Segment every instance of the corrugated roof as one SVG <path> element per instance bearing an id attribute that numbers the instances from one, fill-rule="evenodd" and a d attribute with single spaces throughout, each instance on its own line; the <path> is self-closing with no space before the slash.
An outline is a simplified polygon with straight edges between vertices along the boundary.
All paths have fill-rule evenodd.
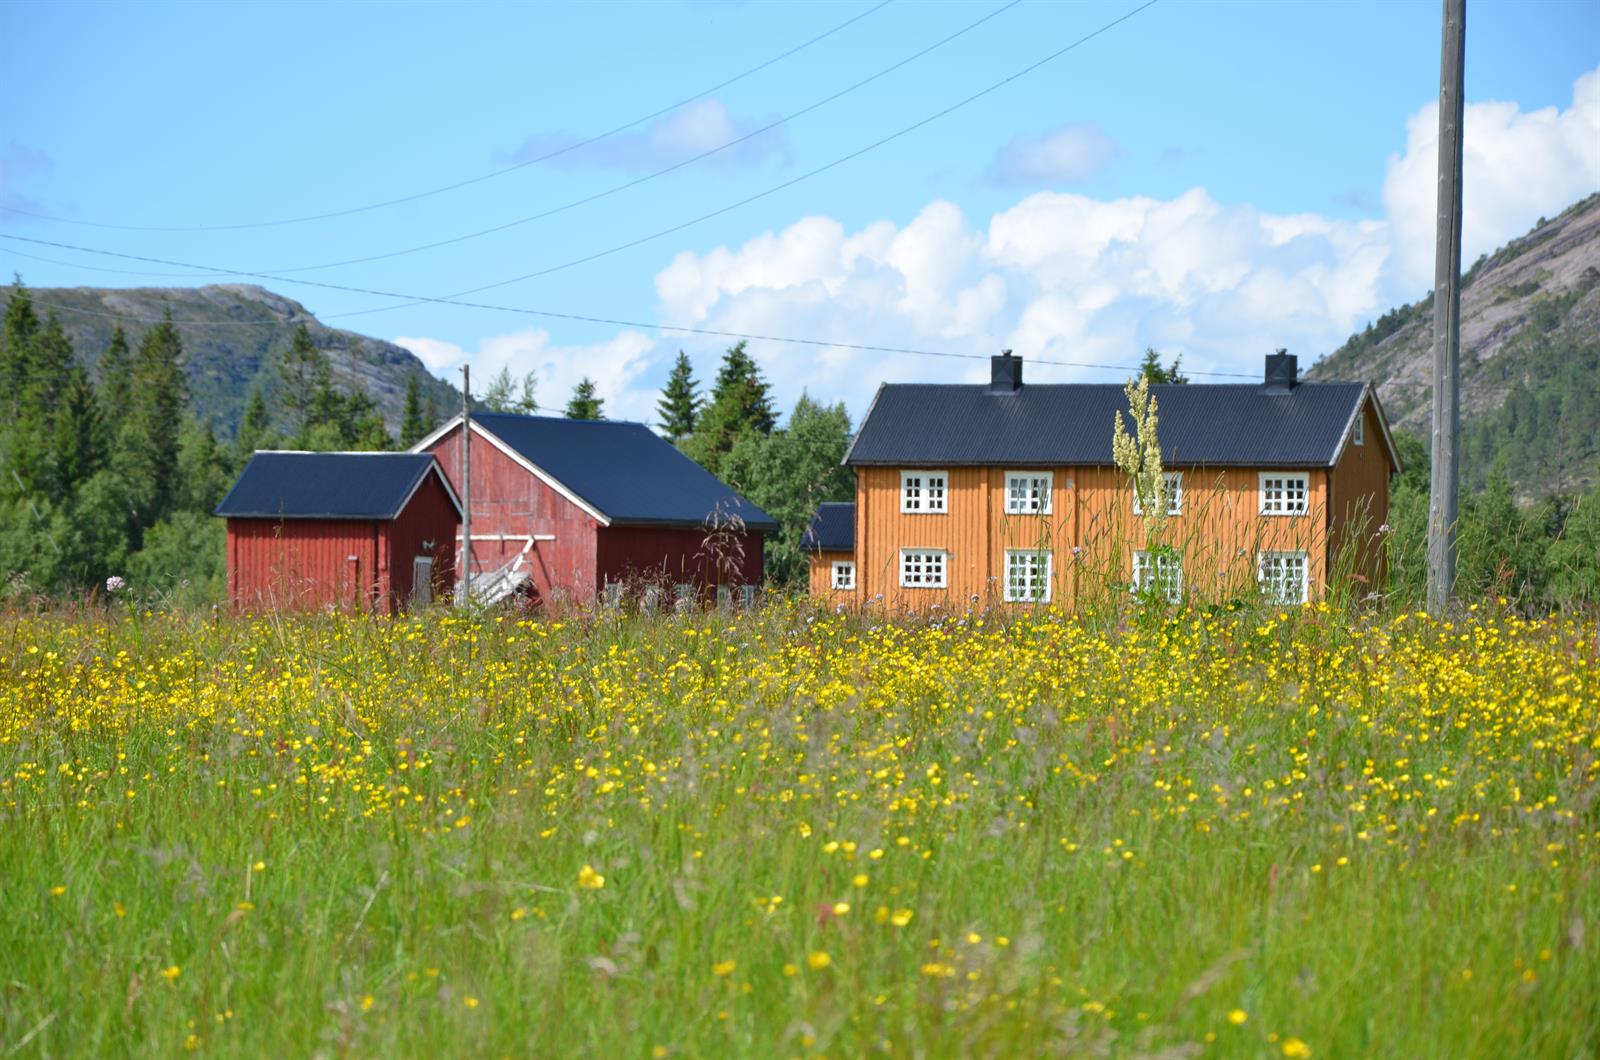
<path id="1" fill-rule="evenodd" d="M 396 517 L 421 481 L 436 465 L 431 454 L 397 453 L 339 453 L 260 451 L 253 454 L 234 485 L 215 510 L 214 515 L 236 518 L 384 520 Z"/>
<path id="2" fill-rule="evenodd" d="M 820 504 L 803 537 L 802 547 L 808 550 L 829 551 L 854 551 L 856 503 L 852 502 L 825 502 Z"/>
<path id="3" fill-rule="evenodd" d="M 1129 408 L 1120 384 L 1028 384 L 1013 393 L 992 393 L 986 385 L 884 384 L 846 455 L 846 464 L 912 466 L 1110 466 L 1114 416 Z M 1366 388 L 1364 383 L 1305 383 L 1283 393 L 1252 384 L 1195 384 L 1151 386 L 1158 405 L 1159 434 L 1166 466 L 1312 467 L 1332 465 Z"/>
<path id="4" fill-rule="evenodd" d="M 738 517 L 752 530 L 776 531 L 778 522 L 643 424 L 622 421 L 582 420 L 497 413 L 475 413 L 472 420 L 615 523 L 702 526 L 715 514 Z"/>

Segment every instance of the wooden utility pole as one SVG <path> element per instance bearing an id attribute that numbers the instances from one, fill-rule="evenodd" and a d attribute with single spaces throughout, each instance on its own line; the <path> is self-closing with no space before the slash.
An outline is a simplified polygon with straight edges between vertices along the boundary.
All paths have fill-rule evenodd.
<path id="1" fill-rule="evenodd" d="M 470 603 L 472 596 L 471 495 L 470 475 L 471 471 L 470 452 L 471 427 L 470 410 L 470 367 L 462 365 L 462 465 L 461 469 L 463 517 L 462 524 L 462 548 L 460 554 L 462 558 L 462 603 Z"/>
<path id="2" fill-rule="evenodd" d="M 1464 103 L 1464 40 L 1465 0 L 1444 0 L 1438 138 L 1438 173 L 1436 227 L 1436 264 L 1433 311 L 1433 384 L 1431 489 L 1428 532 L 1427 607 L 1436 616 L 1444 614 L 1453 589 L 1456 575 L 1455 531 L 1458 519 L 1459 459 L 1457 440 L 1459 421 L 1459 345 Z"/>

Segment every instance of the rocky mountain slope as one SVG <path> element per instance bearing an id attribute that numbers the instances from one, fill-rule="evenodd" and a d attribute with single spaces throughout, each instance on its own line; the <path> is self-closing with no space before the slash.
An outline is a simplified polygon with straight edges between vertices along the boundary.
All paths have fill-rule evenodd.
<path id="1" fill-rule="evenodd" d="M 1597 192 L 1473 265 L 1464 278 L 1461 317 L 1463 474 L 1469 486 L 1480 485 L 1498 463 L 1509 474 L 1524 499 L 1587 487 L 1600 475 L 1600 196 Z M 1426 438 L 1430 430 L 1432 369 L 1432 296 L 1387 313 L 1316 365 L 1311 377 L 1373 379 L 1393 425 Z"/>
<path id="2" fill-rule="evenodd" d="M 360 387 L 376 402 L 393 432 L 399 426 L 408 378 L 417 375 L 425 400 L 431 395 L 442 413 L 454 408 L 459 399 L 449 385 L 433 377 L 414 354 L 391 343 L 323 325 L 298 302 L 256 286 L 227 284 L 190 288 L 30 288 L 40 317 L 54 310 L 82 359 L 92 366 L 105 350 L 115 325 L 121 323 L 133 348 L 142 334 L 169 310 L 181 334 L 189 375 L 192 408 L 201 418 L 210 417 L 220 435 L 233 435 L 253 387 L 260 384 L 270 403 L 278 383 L 277 365 L 299 323 L 305 323 L 316 345 L 329 354 L 335 385 L 344 390 Z M 9 288 L 0 288 L 0 311 L 8 299 Z"/>

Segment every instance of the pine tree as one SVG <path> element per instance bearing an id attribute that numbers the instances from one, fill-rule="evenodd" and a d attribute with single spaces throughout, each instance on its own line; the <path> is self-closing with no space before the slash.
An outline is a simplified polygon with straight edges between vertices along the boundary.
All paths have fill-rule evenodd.
<path id="1" fill-rule="evenodd" d="M 584 377 L 575 387 L 565 411 L 566 419 L 595 420 L 603 419 L 603 400 L 596 395 L 596 386 L 592 379 Z"/>
<path id="2" fill-rule="evenodd" d="M 431 424 L 424 418 L 417 373 L 412 373 L 408 378 L 400 432 L 400 446 L 408 448 L 427 435 L 431 429 Z"/>
<path id="3" fill-rule="evenodd" d="M 693 378 L 691 362 L 685 353 L 680 350 L 658 405 L 658 412 L 661 417 L 661 426 L 667 438 L 676 444 L 693 433 L 702 402 L 699 394 L 697 381 Z"/>

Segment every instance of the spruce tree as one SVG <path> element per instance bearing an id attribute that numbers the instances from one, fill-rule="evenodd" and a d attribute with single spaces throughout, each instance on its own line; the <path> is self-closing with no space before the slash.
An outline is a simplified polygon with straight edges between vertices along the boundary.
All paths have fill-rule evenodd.
<path id="1" fill-rule="evenodd" d="M 297 437 L 305 434 L 314 421 L 312 409 L 317 395 L 317 377 L 319 362 L 325 360 L 313 342 L 306 326 L 302 321 L 294 332 L 289 349 L 283 354 L 279 367 L 281 383 L 280 400 L 289 421 L 289 425 Z"/>
<path id="2" fill-rule="evenodd" d="M 97 390 L 101 408 L 101 419 L 108 437 L 114 438 L 124 409 L 131 378 L 132 362 L 126 335 L 119 322 L 114 328 L 110 341 L 97 367 L 98 385 Z"/>
<path id="3" fill-rule="evenodd" d="M 179 432 L 188 390 L 181 366 L 182 344 L 169 312 L 166 319 L 143 335 L 134 362 L 125 416 L 118 437 L 115 460 L 132 494 L 135 522 L 142 531 L 170 512 L 178 500 L 178 470 Z"/>
<path id="4" fill-rule="evenodd" d="M 105 437 L 100 420 L 101 414 L 96 394 L 87 372 L 79 365 L 74 364 L 68 371 L 62 399 L 54 417 L 52 455 L 52 477 L 54 491 L 60 496 L 69 495 L 103 466 L 105 457 Z"/>
<path id="5" fill-rule="evenodd" d="M 584 377 L 575 387 L 565 411 L 566 419 L 595 420 L 603 419 L 603 400 L 596 395 L 596 386 L 592 379 Z"/>
<path id="6" fill-rule="evenodd" d="M 241 468 L 255 450 L 269 447 L 272 440 L 270 416 L 261 388 L 257 385 L 253 388 L 234 440 L 234 461 L 236 466 Z"/>
<path id="7" fill-rule="evenodd" d="M 698 418 L 693 436 L 683 450 L 714 474 L 719 474 L 722 462 L 740 439 L 748 435 L 767 435 L 772 432 L 776 419 L 771 402 L 770 389 L 755 361 L 749 356 L 744 342 L 740 341 L 727 350 L 709 401 Z"/>
<path id="8" fill-rule="evenodd" d="M 661 426 L 667 438 L 677 444 L 693 433 L 702 402 L 698 390 L 698 382 L 693 378 L 691 362 L 685 353 L 680 350 L 658 405 L 658 412 L 661 417 Z"/>
<path id="9" fill-rule="evenodd" d="M 431 424 L 425 420 L 417 374 L 413 372 L 408 378 L 400 432 L 400 445 L 405 448 L 409 448 L 428 434 L 431 429 Z"/>
<path id="10" fill-rule="evenodd" d="M 39 330 L 39 320 L 34 310 L 30 294 L 17 275 L 10 293 L 0 336 L 0 410 L 9 414 L 18 406 L 31 358 L 33 341 Z"/>

